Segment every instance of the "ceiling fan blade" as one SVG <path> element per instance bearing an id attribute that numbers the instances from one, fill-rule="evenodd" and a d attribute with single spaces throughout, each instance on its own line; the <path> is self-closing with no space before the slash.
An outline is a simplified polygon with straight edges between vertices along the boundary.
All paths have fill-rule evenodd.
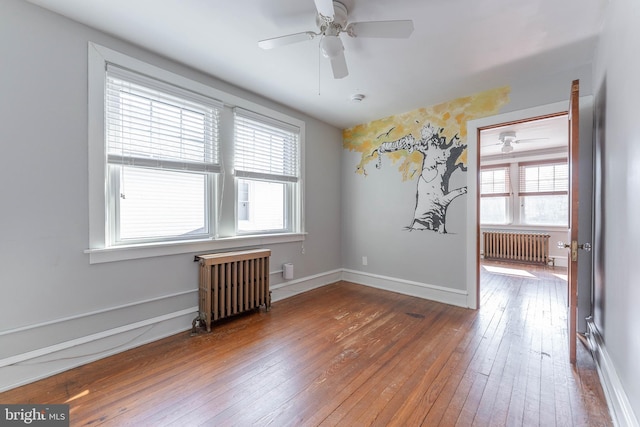
<path id="1" fill-rule="evenodd" d="M 263 49 L 270 49 L 287 45 L 308 40 L 313 39 L 316 35 L 316 33 L 310 31 L 292 34 L 291 34 L 274 38 L 266 39 L 258 42 L 259 47 Z"/>
<path id="2" fill-rule="evenodd" d="M 525 143 L 539 141 L 549 140 L 551 138 L 545 137 L 541 137 L 543 138 L 535 138 L 521 139 L 517 139 L 512 142 L 516 143 Z"/>
<path id="3" fill-rule="evenodd" d="M 378 21 L 356 22 L 352 23 L 347 26 L 347 31 L 350 36 L 355 37 L 388 38 L 408 38 L 412 33 L 414 29 L 413 22 L 412 20 L 397 20 L 393 21 Z"/>
<path id="4" fill-rule="evenodd" d="M 344 53 L 344 51 L 340 51 L 339 54 L 335 55 L 334 57 L 330 58 L 331 65 L 333 73 L 335 79 L 342 79 L 348 75 L 348 70 Z"/>
<path id="5" fill-rule="evenodd" d="M 332 21 L 335 13 L 334 11 L 333 0 L 314 0 L 315 2 L 316 8 L 319 14 L 327 18 Z"/>

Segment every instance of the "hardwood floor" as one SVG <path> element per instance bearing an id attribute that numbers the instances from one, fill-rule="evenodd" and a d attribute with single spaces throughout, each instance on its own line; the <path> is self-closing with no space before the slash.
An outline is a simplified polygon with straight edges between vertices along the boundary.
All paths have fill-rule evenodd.
<path id="1" fill-rule="evenodd" d="M 188 331 L 1 394 L 0 403 L 70 403 L 71 425 L 156 426 L 172 425 L 347 426 L 472 426 L 612 426 L 594 364 L 582 344 L 578 344 L 578 362 L 574 369 L 568 362 L 566 331 L 566 283 L 559 269 L 532 268 L 506 264 L 486 264 L 481 271 L 481 310 L 475 311 L 342 282 L 274 303 L 271 311 L 241 316 L 214 326 L 212 333 L 190 337 Z"/>

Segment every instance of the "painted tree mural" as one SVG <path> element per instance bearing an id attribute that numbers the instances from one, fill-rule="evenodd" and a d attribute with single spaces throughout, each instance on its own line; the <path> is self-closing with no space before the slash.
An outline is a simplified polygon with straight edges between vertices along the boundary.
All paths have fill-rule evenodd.
<path id="1" fill-rule="evenodd" d="M 453 189 L 448 188 L 451 175 L 457 170 L 466 171 L 466 121 L 496 114 L 502 106 L 508 102 L 509 87 L 503 87 L 434 106 L 417 110 L 401 115 L 386 118 L 345 130 L 343 134 L 345 149 L 362 153 L 361 161 L 356 168 L 356 173 L 367 175 L 366 165 L 374 160 L 378 169 L 382 168 L 384 156 L 390 158 L 393 163 L 400 163 L 399 168 L 403 181 L 417 179 L 417 186 L 413 217 L 406 229 L 411 230 L 429 230 L 440 233 L 446 233 L 446 216 L 448 207 L 453 200 L 467 192 L 466 186 Z"/>
<path id="2" fill-rule="evenodd" d="M 417 184 L 416 203 L 413 220 L 407 228 L 411 230 L 431 230 L 446 234 L 445 221 L 448 205 L 457 197 L 467 192 L 466 186 L 449 191 L 449 178 L 454 171 L 459 168 L 466 171 L 464 164 L 457 161 L 461 153 L 466 149 L 466 145 L 461 144 L 457 134 L 448 141 L 446 136 L 442 136 L 443 128 L 436 129 L 430 123 L 422 126 L 421 137 L 417 141 L 411 133 L 396 141 L 383 143 L 377 148 L 378 156 L 387 153 L 402 150 L 409 152 L 415 150 L 422 154 L 422 164 L 421 171 Z"/>

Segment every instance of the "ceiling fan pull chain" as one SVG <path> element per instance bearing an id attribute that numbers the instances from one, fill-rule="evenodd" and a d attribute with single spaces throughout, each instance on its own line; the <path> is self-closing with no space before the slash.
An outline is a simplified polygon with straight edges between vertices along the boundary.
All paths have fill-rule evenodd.
<path id="1" fill-rule="evenodd" d="M 320 44 L 318 44 L 318 96 L 322 95 L 321 94 L 321 56 L 322 56 Z"/>

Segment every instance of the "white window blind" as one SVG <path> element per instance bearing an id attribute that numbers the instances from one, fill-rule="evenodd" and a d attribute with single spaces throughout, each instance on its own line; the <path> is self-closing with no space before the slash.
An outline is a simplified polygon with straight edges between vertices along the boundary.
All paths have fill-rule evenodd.
<path id="1" fill-rule="evenodd" d="M 511 192 L 510 177 L 510 165 L 500 165 L 498 166 L 494 166 L 481 169 L 480 178 L 480 192 L 481 196 L 500 197 L 509 197 Z"/>
<path id="2" fill-rule="evenodd" d="M 239 108 L 235 108 L 234 133 L 235 137 L 234 150 L 234 167 L 236 177 L 270 180 L 285 182 L 298 182 L 299 177 L 298 158 L 300 131 L 298 127 Z"/>
<path id="3" fill-rule="evenodd" d="M 107 239 L 112 245 L 144 242 L 209 238 L 213 233 L 210 199 L 214 180 L 213 175 L 221 170 L 219 155 L 218 121 L 222 103 L 179 87 L 107 63 L 106 77 L 105 108 L 107 168 L 109 176 L 109 233 Z"/>
<path id="4" fill-rule="evenodd" d="M 568 194 L 568 165 L 566 161 L 564 162 L 542 163 L 524 163 L 519 166 L 519 192 L 520 196 L 537 195 L 563 195 Z"/>
<path id="5" fill-rule="evenodd" d="M 218 116 L 223 103 L 108 63 L 107 70 L 106 104 L 107 144 L 108 162 L 112 164 L 129 165 L 167 169 L 209 172 L 220 172 L 218 148 Z"/>

